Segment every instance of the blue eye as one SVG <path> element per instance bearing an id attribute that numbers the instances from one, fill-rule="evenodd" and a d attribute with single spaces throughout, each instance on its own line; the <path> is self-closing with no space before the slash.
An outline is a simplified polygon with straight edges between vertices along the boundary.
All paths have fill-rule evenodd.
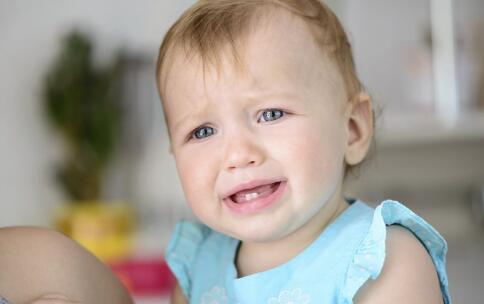
<path id="1" fill-rule="evenodd" d="M 281 110 L 277 109 L 268 109 L 263 111 L 261 116 L 259 120 L 259 122 L 262 120 L 266 122 L 273 121 L 279 119 L 284 116 L 285 112 Z"/>
<path id="2" fill-rule="evenodd" d="M 191 138 L 198 139 L 202 139 L 213 135 L 214 133 L 215 135 L 215 130 L 211 127 L 204 126 L 204 127 L 197 128 L 197 129 L 192 132 L 191 137 Z"/>

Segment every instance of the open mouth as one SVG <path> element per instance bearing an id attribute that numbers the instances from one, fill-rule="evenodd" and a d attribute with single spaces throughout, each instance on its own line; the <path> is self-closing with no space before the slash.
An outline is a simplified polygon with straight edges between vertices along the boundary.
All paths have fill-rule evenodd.
<path id="1" fill-rule="evenodd" d="M 246 189 L 229 196 L 231 201 L 237 204 L 242 204 L 251 202 L 255 200 L 267 198 L 277 191 L 281 184 L 281 181 L 270 184 L 262 185 L 250 189 Z"/>
<path id="2" fill-rule="evenodd" d="M 280 180 L 278 181 L 268 181 L 265 183 L 255 182 L 251 184 L 242 185 L 231 194 L 227 195 L 223 201 L 226 207 L 235 214 L 242 216 L 250 215 L 262 212 L 271 206 L 277 205 L 283 198 L 287 188 L 288 180 Z"/>

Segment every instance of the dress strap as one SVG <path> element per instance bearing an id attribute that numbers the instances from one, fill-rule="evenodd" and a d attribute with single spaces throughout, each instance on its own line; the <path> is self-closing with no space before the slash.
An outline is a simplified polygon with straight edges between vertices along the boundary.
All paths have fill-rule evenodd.
<path id="1" fill-rule="evenodd" d="M 356 293 L 369 278 L 376 279 L 380 274 L 384 264 L 385 254 L 386 226 L 397 225 L 404 227 L 413 233 L 425 247 L 432 259 L 438 274 L 442 294 L 445 304 L 450 304 L 451 302 L 445 265 L 445 261 L 447 250 L 447 244 L 443 237 L 428 223 L 409 209 L 397 201 L 386 200 L 375 209 L 372 221 L 367 235 L 357 249 L 350 264 L 347 272 L 346 281 L 343 291 L 344 303 L 351 303 Z"/>
<path id="2" fill-rule="evenodd" d="M 172 237 L 168 245 L 165 255 L 166 262 L 175 276 L 185 296 L 189 299 L 191 294 L 193 273 L 192 272 L 194 263 L 200 246 L 206 238 L 210 231 L 208 227 L 202 224 L 199 224 L 186 221 L 180 221 L 175 227 Z"/>

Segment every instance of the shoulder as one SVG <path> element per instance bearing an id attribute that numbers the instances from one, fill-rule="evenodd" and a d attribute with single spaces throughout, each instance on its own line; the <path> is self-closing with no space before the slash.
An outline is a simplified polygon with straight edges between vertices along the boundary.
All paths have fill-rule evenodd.
<path id="1" fill-rule="evenodd" d="M 23 302 L 46 293 L 57 293 L 64 294 L 74 299 L 78 299 L 85 303 L 133 303 L 122 285 L 109 268 L 75 242 L 58 232 L 44 228 L 32 227 L 10 227 L 8 228 L 0 228 L 0 268 L 3 276 L 9 280 L 0 280 L 0 288 L 6 297 L 16 303 Z M 30 286 L 26 290 L 24 286 Z"/>
<path id="2" fill-rule="evenodd" d="M 370 303 L 374 304 L 383 303 L 425 303 L 442 304 L 443 300 L 437 272 L 430 256 L 425 248 L 417 238 L 406 228 L 396 225 L 392 225 L 387 227 L 386 250 L 386 256 L 383 268 L 379 277 L 375 280 L 369 280 L 362 287 L 356 296 L 355 303 L 364 304 Z"/>
<path id="3" fill-rule="evenodd" d="M 6 227 L 4 228 L 0 228 L 0 248 L 2 248 L 2 259 L 3 265 L 10 258 L 26 258 L 30 256 L 35 255 L 37 259 L 52 259 L 52 262 L 59 262 L 58 258 L 66 252 L 72 253 L 76 253 L 78 249 L 76 244 L 61 233 L 46 228 L 36 227 Z"/>
<path id="4" fill-rule="evenodd" d="M 8 227 L 6 228 L 0 228 L 0 246 L 2 249 L 1 257 L 4 265 L 10 258 L 15 259 L 23 259 L 27 262 L 36 263 L 40 261 L 45 262 L 49 262 L 52 267 L 69 262 L 73 267 L 76 262 L 83 262 L 88 261 L 91 263 L 99 263 L 97 259 L 92 256 L 75 242 L 62 234 L 56 231 L 45 228 L 37 227 Z"/>

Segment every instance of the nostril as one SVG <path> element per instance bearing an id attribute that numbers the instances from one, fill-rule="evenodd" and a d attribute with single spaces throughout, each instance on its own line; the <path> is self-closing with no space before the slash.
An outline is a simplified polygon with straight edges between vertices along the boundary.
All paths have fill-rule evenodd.
<path id="1" fill-rule="evenodd" d="M 246 163 L 242 162 L 236 164 L 232 164 L 232 165 L 228 167 L 231 169 L 233 169 L 243 167 L 251 166 L 257 163 L 255 162 L 257 161 L 252 161 L 254 160 L 246 162 L 244 162 Z"/>

